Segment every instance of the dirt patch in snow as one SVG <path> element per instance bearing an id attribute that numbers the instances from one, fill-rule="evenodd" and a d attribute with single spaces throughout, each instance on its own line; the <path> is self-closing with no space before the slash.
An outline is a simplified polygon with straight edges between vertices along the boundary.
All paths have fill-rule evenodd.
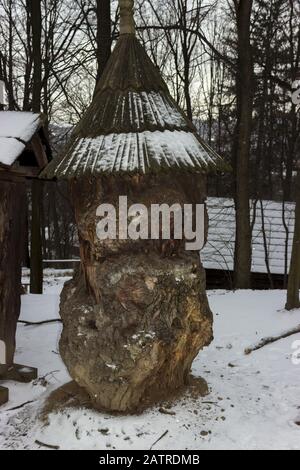
<path id="1" fill-rule="evenodd" d="M 46 400 L 40 416 L 40 418 L 44 423 L 48 424 L 50 414 L 63 412 L 69 409 L 78 409 L 83 408 L 91 410 L 95 410 L 91 400 L 87 392 L 74 381 L 71 381 L 52 392 Z M 175 390 L 171 396 L 168 391 L 168 401 L 161 401 L 158 406 L 163 410 L 168 410 L 175 406 L 177 401 L 185 398 L 193 400 L 209 395 L 209 389 L 206 381 L 200 377 L 195 377 L 191 375 L 188 383 L 185 387 Z M 157 404 L 157 398 L 152 395 L 144 401 L 142 409 L 137 413 L 131 413 L 134 414 L 141 414 L 148 409 Z M 124 413 L 116 412 L 112 412 L 111 415 L 127 415 Z M 108 412 L 103 409 L 104 414 Z"/>

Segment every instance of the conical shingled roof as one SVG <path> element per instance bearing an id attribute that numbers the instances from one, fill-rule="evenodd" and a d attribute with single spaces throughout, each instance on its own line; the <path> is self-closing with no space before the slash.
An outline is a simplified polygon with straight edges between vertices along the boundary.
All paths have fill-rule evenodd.
<path id="1" fill-rule="evenodd" d="M 216 169 L 224 164 L 222 159 L 207 145 L 200 139 L 195 128 L 178 106 L 171 96 L 166 85 L 157 69 L 134 34 L 122 34 L 115 48 L 99 83 L 92 103 L 72 134 L 71 140 L 64 154 L 50 163 L 41 176 L 48 178 L 68 179 L 105 173 L 143 173 L 155 172 L 165 169 L 185 169 L 197 171 Z"/>

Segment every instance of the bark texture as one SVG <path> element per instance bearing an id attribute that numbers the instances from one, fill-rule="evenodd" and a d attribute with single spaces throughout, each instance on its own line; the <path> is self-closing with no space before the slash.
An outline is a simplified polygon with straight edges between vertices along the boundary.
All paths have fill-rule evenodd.
<path id="1" fill-rule="evenodd" d="M 287 298 L 286 309 L 289 310 L 295 309 L 300 307 L 299 288 L 300 290 L 300 169 L 297 173 L 296 188 L 296 198 L 295 221 L 294 237 L 293 244 L 289 276 L 287 294 Z"/>
<path id="2" fill-rule="evenodd" d="M 9 366 L 13 364 L 15 349 L 15 334 L 20 311 L 21 285 L 21 268 L 23 252 L 23 247 L 22 234 L 24 227 L 24 214 L 25 188 L 22 183 L 5 182 L 1 180 L 0 185 L 0 340 L 4 341 L 6 345 L 6 366 L 0 365 L 0 375 L 4 374 Z"/>
<path id="3" fill-rule="evenodd" d="M 246 289 L 251 287 L 251 259 L 252 253 L 251 242 L 250 205 L 249 201 L 250 197 L 249 175 L 251 135 L 253 100 L 253 63 L 250 37 L 251 11 L 252 13 L 253 0 L 235 0 L 238 40 L 238 66 L 236 79 L 237 97 L 237 121 L 235 133 L 234 161 L 235 177 L 236 231 L 235 254 L 235 264 L 234 268 L 235 276 L 235 287 L 239 289 Z"/>
<path id="4" fill-rule="evenodd" d="M 112 37 L 111 24 L 111 0 L 97 0 L 96 4 L 97 18 L 97 64 L 98 68 L 97 75 L 97 84 L 104 71 L 111 54 Z"/>
<path id="5" fill-rule="evenodd" d="M 134 411 L 145 404 L 162 398 L 184 385 L 187 381 L 193 360 L 201 349 L 212 341 L 212 317 L 205 291 L 205 275 L 197 253 L 185 253 L 184 243 L 175 240 L 163 241 L 98 240 L 96 234 L 96 210 L 100 203 L 111 203 L 115 205 L 119 195 L 128 195 L 128 206 L 134 203 L 144 204 L 148 207 L 155 203 L 182 204 L 203 201 L 204 187 L 201 179 L 188 180 L 166 177 L 149 177 L 103 178 L 95 180 L 86 180 L 73 184 L 73 195 L 81 246 L 81 267 L 73 279 L 65 286 L 61 299 L 61 314 L 64 326 L 60 344 L 61 354 L 73 379 L 87 390 L 96 408 L 124 412 Z"/>
<path id="6" fill-rule="evenodd" d="M 30 292 L 33 294 L 43 294 L 43 265 L 42 242 L 41 225 L 42 227 L 41 217 L 43 194 L 43 181 L 32 180 L 32 211 L 31 234 L 31 261 L 30 265 L 31 269 L 30 276 Z M 42 48 L 41 44 L 42 36 L 42 23 L 41 0 L 29 0 L 28 5 L 32 35 L 33 71 L 32 106 L 32 111 L 36 113 L 40 113 L 41 107 L 42 81 Z"/>

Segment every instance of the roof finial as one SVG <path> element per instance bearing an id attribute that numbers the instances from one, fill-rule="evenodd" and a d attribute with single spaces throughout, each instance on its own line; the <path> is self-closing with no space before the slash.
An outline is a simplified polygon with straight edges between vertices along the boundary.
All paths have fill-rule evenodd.
<path id="1" fill-rule="evenodd" d="M 128 34 L 135 34 L 134 10 L 134 0 L 119 0 L 120 10 L 120 33 L 121 35 Z"/>

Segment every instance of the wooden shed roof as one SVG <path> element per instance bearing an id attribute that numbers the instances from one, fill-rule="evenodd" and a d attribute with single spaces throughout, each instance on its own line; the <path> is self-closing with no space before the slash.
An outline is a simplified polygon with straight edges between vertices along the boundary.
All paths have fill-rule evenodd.
<path id="1" fill-rule="evenodd" d="M 0 111 L 0 180 L 7 180 L 12 181 L 27 178 L 36 178 L 49 162 L 52 157 L 51 150 L 44 131 L 44 119 L 42 115 L 30 112 L 16 111 Z"/>
<path id="2" fill-rule="evenodd" d="M 0 164 L 12 166 L 25 149 L 26 146 L 36 132 L 42 125 L 40 115 L 28 112 L 4 111 L 0 111 Z"/>
<path id="3" fill-rule="evenodd" d="M 49 164 L 41 175 L 46 178 L 68 179 L 102 173 L 139 173 L 156 172 L 162 169 L 184 169 L 198 171 L 217 169 L 224 166 L 222 159 L 207 145 L 200 139 L 195 128 L 171 96 L 165 83 L 162 78 L 158 69 L 152 62 L 134 34 L 122 34 L 115 48 L 99 83 L 92 103 L 74 131 L 65 152 Z"/>

